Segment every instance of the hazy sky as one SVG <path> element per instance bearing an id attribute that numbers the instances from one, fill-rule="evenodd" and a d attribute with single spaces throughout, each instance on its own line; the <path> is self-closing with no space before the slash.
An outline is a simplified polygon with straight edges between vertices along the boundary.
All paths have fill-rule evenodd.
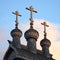
<path id="1" fill-rule="evenodd" d="M 58 31 L 59 33 L 60 27 L 60 0 L 0 0 L 0 37 L 1 35 L 0 40 L 0 54 L 1 54 L 6 51 L 8 46 L 8 44 L 7 40 L 11 40 L 11 38 L 10 33 L 13 28 L 14 30 L 15 22 L 15 15 L 12 14 L 12 12 L 15 12 L 17 10 L 22 16 L 23 17 L 19 17 L 19 28 L 23 29 L 23 25 L 25 24 L 29 24 L 29 20 L 30 16 L 29 14 L 30 14 L 28 10 L 24 9 L 27 7 L 31 6 L 32 5 L 33 6 L 35 10 L 37 10 L 38 13 L 35 13 L 33 14 L 34 18 L 35 19 L 39 21 L 41 20 L 42 22 L 41 18 L 42 19 L 51 23 L 53 24 L 50 24 L 54 26 L 52 32 L 54 30 L 55 32 L 54 27 L 56 27 L 56 31 Z M 56 38 L 58 39 L 56 40 L 60 42 L 59 40 L 60 38 Z M 4 55 L 0 55 L 0 59 L 2 56 Z M 60 34 L 58 34 L 59 35 L 60 37 Z M 25 27 L 27 27 L 26 25 Z M 1 58 L 0 60 L 2 60 Z M 57 44 L 58 46 L 58 43 Z M 5 48 L 5 51 L 4 50 Z"/>

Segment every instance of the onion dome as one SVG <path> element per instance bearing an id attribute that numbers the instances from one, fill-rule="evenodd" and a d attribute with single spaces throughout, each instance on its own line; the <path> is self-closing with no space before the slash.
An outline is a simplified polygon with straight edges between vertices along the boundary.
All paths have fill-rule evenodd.
<path id="1" fill-rule="evenodd" d="M 43 38 L 45 39 L 41 40 L 40 44 L 43 48 L 43 46 L 47 46 L 50 47 L 51 43 L 47 38 Z"/>
<path id="2" fill-rule="evenodd" d="M 39 36 L 39 33 L 34 29 L 30 29 L 26 31 L 24 35 L 27 40 L 30 38 L 33 38 L 37 40 Z"/>
<path id="3" fill-rule="evenodd" d="M 15 27 L 16 28 L 11 31 L 11 36 L 14 37 L 16 36 L 21 37 L 22 35 L 22 31 L 18 29 L 18 16 L 22 16 L 17 12 L 19 11 L 14 11 L 16 12 L 11 12 L 16 15 L 16 19 L 15 24 L 16 22 Z"/>
<path id="4" fill-rule="evenodd" d="M 21 37 L 22 35 L 22 31 L 16 28 L 11 31 L 11 36 L 14 37 L 16 36 Z"/>
<path id="5" fill-rule="evenodd" d="M 51 44 L 51 43 L 46 37 L 47 33 L 46 35 L 46 27 L 48 27 L 50 26 L 45 23 L 47 22 L 44 22 L 40 24 L 44 25 L 44 38 L 45 39 L 41 40 L 40 44 L 43 48 L 43 46 L 48 46 L 48 48 Z"/>
<path id="6" fill-rule="evenodd" d="M 27 40 L 30 38 L 35 38 L 33 39 L 37 40 L 39 36 L 39 33 L 34 29 L 33 28 L 33 19 L 32 14 L 33 12 L 37 13 L 36 9 L 35 11 L 34 9 L 31 5 L 29 8 L 25 8 L 30 11 L 30 29 L 26 31 L 24 35 Z"/>

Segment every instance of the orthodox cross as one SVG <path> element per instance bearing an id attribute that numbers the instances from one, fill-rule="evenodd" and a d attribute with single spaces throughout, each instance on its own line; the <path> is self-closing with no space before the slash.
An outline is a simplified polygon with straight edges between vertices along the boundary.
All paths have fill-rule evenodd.
<path id="1" fill-rule="evenodd" d="M 32 14 L 33 12 L 37 13 L 37 10 L 36 12 L 32 6 L 28 7 L 30 8 L 25 8 L 30 11 L 30 24 L 32 29 L 33 27 L 33 21 Z"/>
<path id="2" fill-rule="evenodd" d="M 15 20 L 16 24 L 17 25 L 15 25 L 17 29 L 18 27 L 18 16 L 22 16 L 17 12 L 19 11 L 14 11 L 16 12 L 11 12 L 16 15 L 16 22 Z"/>
<path id="3" fill-rule="evenodd" d="M 48 27 L 50 26 L 45 23 L 47 22 L 44 22 L 40 24 L 44 25 L 44 35 L 46 38 L 46 27 Z"/>

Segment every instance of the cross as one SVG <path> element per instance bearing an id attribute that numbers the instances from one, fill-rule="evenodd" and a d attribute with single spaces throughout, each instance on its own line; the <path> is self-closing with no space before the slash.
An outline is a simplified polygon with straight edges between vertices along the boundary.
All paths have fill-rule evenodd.
<path id="1" fill-rule="evenodd" d="M 16 24 L 16 28 L 18 28 L 18 16 L 22 16 L 17 12 L 19 11 L 16 11 L 11 13 L 16 15 L 16 22 L 15 20 Z"/>
<path id="2" fill-rule="evenodd" d="M 44 32 L 46 35 L 46 27 L 48 27 L 50 26 L 45 23 L 47 22 L 44 22 L 40 24 L 44 25 Z"/>
<path id="3" fill-rule="evenodd" d="M 31 5 L 29 8 L 25 8 L 30 11 L 30 19 L 31 23 L 30 24 L 32 28 L 33 22 L 32 14 L 33 12 L 37 13 L 36 9 L 35 11 L 34 9 Z"/>

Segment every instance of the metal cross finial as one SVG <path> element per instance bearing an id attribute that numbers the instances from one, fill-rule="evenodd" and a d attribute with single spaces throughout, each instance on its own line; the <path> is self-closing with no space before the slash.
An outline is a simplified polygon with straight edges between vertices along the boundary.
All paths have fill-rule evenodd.
<path id="1" fill-rule="evenodd" d="M 30 22 L 31 28 L 33 28 L 33 23 L 32 12 L 38 13 L 37 12 L 37 10 L 36 12 L 32 6 L 28 7 L 30 8 L 25 8 L 30 11 L 30 18 L 31 24 Z"/>
<path id="2" fill-rule="evenodd" d="M 44 22 L 40 24 L 44 25 L 44 31 L 45 35 L 44 35 L 46 38 L 46 27 L 48 27 L 50 26 L 45 23 L 47 22 Z"/>
<path id="3" fill-rule="evenodd" d="M 16 15 L 16 22 L 15 20 L 16 24 L 17 25 L 15 25 L 17 29 L 18 27 L 18 16 L 22 16 L 17 12 L 19 11 L 14 11 L 16 12 L 11 12 Z"/>

